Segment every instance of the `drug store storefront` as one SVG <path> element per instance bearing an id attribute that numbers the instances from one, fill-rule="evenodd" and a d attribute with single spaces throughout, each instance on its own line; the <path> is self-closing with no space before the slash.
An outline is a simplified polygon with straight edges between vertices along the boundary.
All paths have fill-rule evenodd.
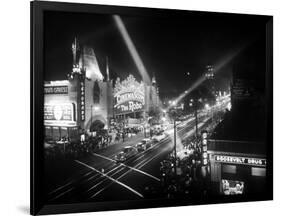
<path id="1" fill-rule="evenodd" d="M 229 195 L 248 195 L 250 196 L 261 195 L 266 192 L 266 157 L 264 147 L 264 145 L 259 143 L 242 141 L 216 140 L 208 140 L 208 150 L 210 174 L 210 179 L 212 187 L 212 194 Z"/>

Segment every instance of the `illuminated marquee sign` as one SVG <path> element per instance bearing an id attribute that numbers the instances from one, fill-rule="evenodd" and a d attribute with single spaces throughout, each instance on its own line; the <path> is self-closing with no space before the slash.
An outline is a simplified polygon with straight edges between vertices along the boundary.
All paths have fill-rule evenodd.
<path id="1" fill-rule="evenodd" d="M 68 94 L 68 86 L 45 86 L 44 89 L 44 93 L 47 94 Z"/>
<path id="2" fill-rule="evenodd" d="M 202 131 L 202 159 L 203 165 L 207 165 L 208 164 L 208 160 L 207 145 L 207 141 L 208 143 L 207 139 L 208 133 L 207 131 Z"/>
<path id="3" fill-rule="evenodd" d="M 72 124 L 74 121 L 74 104 L 70 103 L 66 103 L 64 104 L 44 104 L 44 124 L 47 125 L 65 125 Z"/>
<path id="4" fill-rule="evenodd" d="M 254 158 L 243 157 L 229 156 L 219 155 L 215 155 L 215 161 L 218 162 L 224 163 L 241 164 L 247 165 L 260 166 L 266 166 L 266 159 Z"/>
<path id="5" fill-rule="evenodd" d="M 144 86 L 142 82 L 140 83 L 136 81 L 134 77 L 131 74 L 127 79 L 121 82 L 120 83 L 120 79 L 117 79 L 114 91 L 115 105 L 114 104 L 115 113 L 120 114 L 118 113 L 123 113 L 138 112 L 143 110 L 144 108 L 145 101 L 144 90 Z"/>
<path id="6" fill-rule="evenodd" d="M 85 85 L 84 81 L 81 81 L 80 84 L 80 115 L 81 121 L 84 121 L 85 119 Z"/>

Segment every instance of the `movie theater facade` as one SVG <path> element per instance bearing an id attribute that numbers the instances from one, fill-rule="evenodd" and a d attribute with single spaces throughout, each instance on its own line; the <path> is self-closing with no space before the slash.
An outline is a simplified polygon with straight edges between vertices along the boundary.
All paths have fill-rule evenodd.
<path id="1" fill-rule="evenodd" d="M 72 46 L 73 56 L 73 69 L 68 75 L 68 79 L 64 80 L 44 82 L 44 115 L 45 137 L 48 140 L 58 140 L 64 137 L 67 137 L 73 140 L 79 139 L 81 134 L 94 132 L 95 125 L 103 125 L 104 129 L 107 129 L 109 125 L 109 119 L 113 117 L 113 98 L 112 93 L 113 91 L 112 82 L 109 78 L 108 66 L 107 65 L 106 72 L 107 79 L 105 81 L 100 69 L 94 52 L 92 48 L 86 47 L 81 48 L 82 52 L 77 52 L 81 49 L 79 48 L 76 39 Z"/>
<path id="2" fill-rule="evenodd" d="M 142 124 L 149 109 L 159 106 L 158 90 L 156 84 L 155 78 L 153 76 L 151 84 L 145 84 L 136 80 L 134 76 L 130 75 L 122 81 L 118 77 L 115 83 L 115 87 L 113 89 L 113 82 L 109 77 L 109 67 L 107 62 L 105 71 L 106 80 L 102 74 L 96 57 L 93 49 L 87 46 L 81 47 L 76 39 L 72 44 L 73 60 L 73 67 L 71 73 L 69 73 L 66 80 L 50 81 L 44 83 L 44 115 L 45 137 L 48 140 L 59 140 L 66 137 L 77 140 L 83 134 L 94 135 L 97 128 L 110 129 L 112 122 L 122 121 L 123 126 L 129 122 L 136 125 Z"/>
<path id="3" fill-rule="evenodd" d="M 159 105 L 159 101 L 158 90 L 155 79 L 153 76 L 151 84 L 146 84 L 143 82 L 138 82 L 133 75 L 129 75 L 127 78 L 122 81 L 118 78 L 117 79 L 115 85 L 113 94 L 114 98 L 114 115 L 116 122 L 122 122 L 128 127 L 137 127 L 145 122 L 148 116 L 148 112 L 152 109 L 156 109 Z"/>

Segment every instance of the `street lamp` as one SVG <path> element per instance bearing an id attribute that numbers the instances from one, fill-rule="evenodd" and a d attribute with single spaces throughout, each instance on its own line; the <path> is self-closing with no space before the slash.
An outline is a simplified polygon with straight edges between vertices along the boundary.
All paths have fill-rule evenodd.
<path id="1" fill-rule="evenodd" d="M 175 163 L 174 167 L 175 175 L 176 177 L 176 173 L 177 169 L 176 166 L 177 162 L 176 164 L 177 157 L 176 148 L 176 117 L 174 120 L 174 151 Z"/>
<path id="2" fill-rule="evenodd" d="M 176 162 L 177 154 L 176 149 L 177 151 L 176 146 L 176 125 L 177 127 L 176 123 L 177 119 L 177 114 L 176 110 L 172 110 L 170 114 L 172 119 L 173 119 L 174 123 L 174 161 L 175 159 L 174 164 L 174 171 L 176 176 L 177 167 L 176 169 Z"/>

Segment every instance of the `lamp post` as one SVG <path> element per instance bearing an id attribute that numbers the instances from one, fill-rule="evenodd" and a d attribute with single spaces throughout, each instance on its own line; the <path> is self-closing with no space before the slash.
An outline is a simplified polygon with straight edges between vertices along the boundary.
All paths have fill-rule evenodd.
<path id="1" fill-rule="evenodd" d="M 197 140 L 198 134 L 198 121 L 197 108 L 197 103 L 196 101 L 195 108 L 195 132 L 196 134 L 195 135 Z"/>
<path id="2" fill-rule="evenodd" d="M 174 118 L 174 152 L 175 162 L 174 166 L 175 176 L 176 174 L 177 169 L 176 166 L 176 162 L 177 156 L 176 149 L 177 151 L 176 146 L 176 118 Z"/>
<path id="3" fill-rule="evenodd" d="M 197 109 L 197 105 L 198 101 L 193 99 L 190 99 L 189 107 L 190 105 L 190 107 L 194 107 L 195 117 L 195 134 L 197 140 L 198 134 L 198 120 Z"/>
<path id="4" fill-rule="evenodd" d="M 176 168 L 177 163 L 176 165 L 177 153 L 177 149 L 176 144 L 177 146 L 176 139 L 176 128 L 177 124 L 176 126 L 177 115 L 176 110 L 172 110 L 170 113 L 170 115 L 174 122 L 173 121 L 174 125 L 174 171 L 176 176 L 177 166 Z"/>
<path id="5" fill-rule="evenodd" d="M 93 112 L 92 114 L 93 106 L 92 104 L 91 107 L 91 121 L 90 130 L 91 136 L 92 138 L 92 133 L 91 129 L 92 125 L 92 120 Z"/>

